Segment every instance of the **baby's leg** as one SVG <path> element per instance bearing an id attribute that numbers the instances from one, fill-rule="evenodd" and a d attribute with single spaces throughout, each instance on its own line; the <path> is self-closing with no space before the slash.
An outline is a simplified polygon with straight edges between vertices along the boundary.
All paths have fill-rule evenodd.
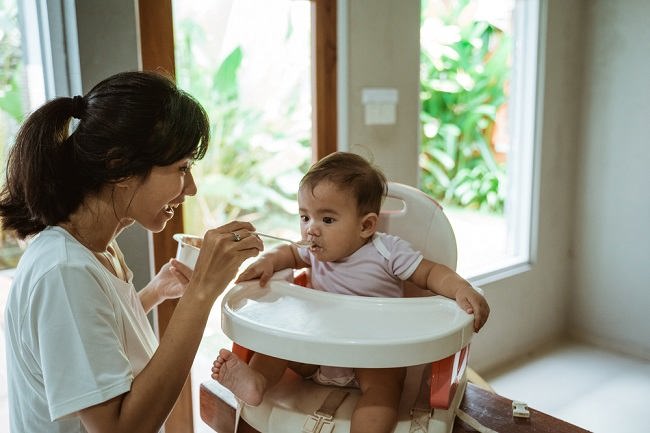
<path id="1" fill-rule="evenodd" d="M 225 349 L 221 349 L 217 358 L 213 363 L 212 372 L 212 377 L 232 392 L 247 404 L 253 406 L 259 405 L 262 401 L 265 391 L 279 381 L 287 366 L 288 361 L 256 353 L 252 357 L 250 365 L 241 360 L 233 353 Z"/>
<path id="2" fill-rule="evenodd" d="M 352 415 L 350 433 L 392 433 L 397 422 L 398 412 L 406 372 L 406 368 L 386 368 L 384 369 L 355 369 L 356 374 L 362 394 Z"/>

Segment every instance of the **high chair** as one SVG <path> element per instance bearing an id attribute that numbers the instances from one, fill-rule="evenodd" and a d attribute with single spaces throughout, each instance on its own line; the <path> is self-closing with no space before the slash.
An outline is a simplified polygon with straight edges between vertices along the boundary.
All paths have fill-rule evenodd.
<path id="1" fill-rule="evenodd" d="M 285 359 L 319 365 L 375 368 L 408 366 L 396 433 L 449 433 L 452 429 L 457 409 L 465 389 L 469 346 L 473 333 L 473 318 L 458 307 L 454 300 L 438 296 L 395 298 L 359 297 L 327 293 L 299 287 L 308 283 L 303 273 L 293 282 L 285 281 L 281 277 L 294 278 L 292 271 L 276 277 L 263 289 L 255 280 L 234 286 L 224 297 L 222 303 L 222 329 L 235 344 L 232 351 L 247 362 L 254 351 Z M 256 430 L 263 433 L 311 432 L 316 433 L 349 432 L 350 418 L 360 393 L 356 388 L 343 388 L 319 385 L 287 370 L 279 384 L 268 390 L 261 405 L 257 407 L 245 406 L 225 394 L 223 400 L 237 406 L 237 414 Z M 394 234 L 408 241 L 428 259 L 455 269 L 457 254 L 453 230 L 440 205 L 418 189 L 397 183 L 389 183 L 388 198 L 379 218 L 379 231 Z"/>

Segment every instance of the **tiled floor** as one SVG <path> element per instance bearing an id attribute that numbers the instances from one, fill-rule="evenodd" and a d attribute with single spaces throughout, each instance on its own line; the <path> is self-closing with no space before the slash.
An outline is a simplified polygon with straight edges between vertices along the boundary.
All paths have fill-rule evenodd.
<path id="1" fill-rule="evenodd" d="M 498 371 L 483 375 L 497 393 L 511 399 L 524 401 L 531 407 L 596 433 L 631 433 L 650 432 L 650 422 L 648 416 L 648 403 L 650 399 L 650 361 L 628 357 L 580 343 L 564 342 L 552 347 L 548 347 Z"/>

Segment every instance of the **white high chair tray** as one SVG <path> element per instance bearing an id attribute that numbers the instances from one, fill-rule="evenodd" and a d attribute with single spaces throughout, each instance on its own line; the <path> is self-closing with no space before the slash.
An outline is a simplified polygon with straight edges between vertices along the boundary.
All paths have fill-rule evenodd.
<path id="1" fill-rule="evenodd" d="M 471 341 L 473 330 L 473 317 L 460 309 L 454 301 L 440 296 L 412 298 L 389 298 L 361 297 L 328 293 L 307 288 L 284 281 L 271 280 L 266 287 L 261 288 L 256 280 L 235 285 L 224 297 L 222 304 L 222 329 L 228 337 L 238 344 L 254 351 L 281 358 L 310 364 L 370 368 L 396 367 L 420 364 L 442 359 L 455 353 Z"/>

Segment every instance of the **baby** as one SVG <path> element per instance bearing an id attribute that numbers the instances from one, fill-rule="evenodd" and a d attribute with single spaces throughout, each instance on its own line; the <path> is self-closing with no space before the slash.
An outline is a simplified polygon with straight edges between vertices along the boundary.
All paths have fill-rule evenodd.
<path id="1" fill-rule="evenodd" d="M 489 307 L 484 297 L 450 268 L 427 260 L 407 242 L 397 237 L 376 231 L 380 209 L 387 190 L 387 184 L 383 173 L 363 158 L 353 153 L 337 152 L 326 157 L 313 165 L 300 182 L 298 198 L 302 237 L 313 244 L 308 248 L 301 248 L 291 245 L 283 245 L 267 253 L 246 269 L 238 278 L 238 282 L 259 278 L 261 285 L 265 286 L 275 271 L 290 268 L 296 269 L 311 267 L 311 284 L 314 289 L 343 294 L 382 297 L 402 297 L 404 281 L 455 300 L 467 313 L 474 314 L 474 328 L 477 332 L 485 323 L 489 314 Z M 302 364 L 255 353 L 248 365 L 227 349 L 221 349 L 212 369 L 212 376 L 247 404 L 255 406 L 260 404 L 266 391 L 280 381 L 286 369 L 290 368 L 302 376 L 323 384 L 360 387 L 361 394 L 351 420 L 351 433 L 371 432 L 375 433 L 392 432 L 396 424 L 406 368 L 358 368 L 352 369 Z"/>

